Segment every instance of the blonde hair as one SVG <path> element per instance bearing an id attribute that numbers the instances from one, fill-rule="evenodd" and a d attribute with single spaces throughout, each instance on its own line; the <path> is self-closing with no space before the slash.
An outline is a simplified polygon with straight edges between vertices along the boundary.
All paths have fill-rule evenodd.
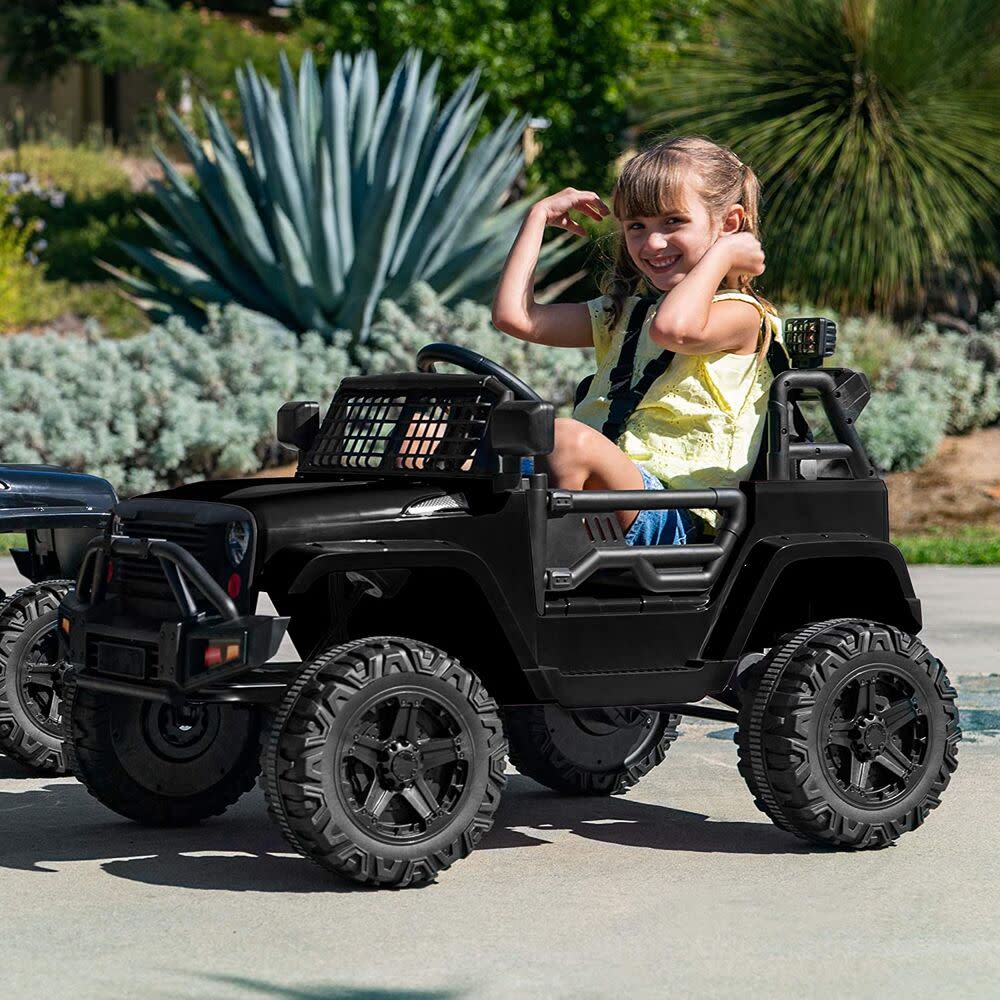
<path id="1" fill-rule="evenodd" d="M 630 218 L 659 216 L 676 207 L 677 194 L 686 182 L 698 193 L 713 220 L 720 219 L 731 205 L 738 204 L 745 210 L 740 230 L 749 232 L 759 239 L 759 181 L 752 169 L 741 161 L 732 150 L 699 136 L 673 138 L 660 142 L 636 155 L 625 164 L 616 182 L 612 197 L 612 211 L 618 222 Z M 612 329 L 620 321 L 626 300 L 630 295 L 656 292 L 634 265 L 623 237 L 619 231 L 609 268 L 602 284 L 602 292 L 611 298 L 607 328 Z M 754 290 L 752 276 L 740 275 L 739 290 L 753 296 L 772 309 Z"/>

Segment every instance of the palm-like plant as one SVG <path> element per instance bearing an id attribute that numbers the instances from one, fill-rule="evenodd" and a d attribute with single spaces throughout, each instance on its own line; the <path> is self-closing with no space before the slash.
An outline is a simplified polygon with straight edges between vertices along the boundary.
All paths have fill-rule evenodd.
<path id="1" fill-rule="evenodd" d="M 364 341 L 380 298 L 398 298 L 417 281 L 426 281 L 447 303 L 459 297 L 481 299 L 489 296 L 524 211 L 524 201 L 499 206 L 522 165 L 520 138 L 526 121 L 511 116 L 469 149 L 486 97 L 474 97 L 478 74 L 469 75 L 441 109 L 435 93 L 438 62 L 421 76 L 421 54 L 411 51 L 401 60 L 381 96 L 374 54 L 336 55 L 322 83 L 309 53 L 301 61 L 297 86 L 288 62 L 282 55 L 280 92 L 250 66 L 237 77 L 247 145 L 242 147 L 213 105 L 203 105 L 210 137 L 205 147 L 177 117 L 173 120 L 199 182 L 194 186 L 159 152 L 165 179 L 154 190 L 172 225 L 167 227 L 144 215 L 163 250 L 121 244 L 152 281 L 112 269 L 140 305 L 157 318 L 176 311 L 197 322 L 206 304 L 234 302 L 272 316 L 293 330 L 352 331 L 357 341 Z M 540 270 L 542 274 L 570 250 L 561 238 L 547 243 Z"/>
<path id="2" fill-rule="evenodd" d="M 1000 8 L 991 0 L 724 0 L 718 40 L 690 51 L 669 79 L 645 81 L 641 114 L 649 125 L 703 133 L 734 148 L 760 175 L 764 188 L 768 263 L 766 282 L 771 293 L 828 303 L 839 308 L 906 310 L 921 306 L 927 283 L 946 270 L 997 259 L 997 206 L 1000 200 Z"/>

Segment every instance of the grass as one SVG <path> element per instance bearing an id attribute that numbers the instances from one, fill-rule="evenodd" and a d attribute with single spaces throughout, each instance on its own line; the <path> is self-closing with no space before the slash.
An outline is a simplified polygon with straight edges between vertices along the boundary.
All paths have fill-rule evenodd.
<path id="1" fill-rule="evenodd" d="M 965 527 L 954 533 L 946 533 L 941 530 L 920 534 L 897 536 L 892 539 L 902 552 L 907 562 L 911 564 L 980 565 L 1000 565 L 1000 533 L 996 529 Z"/>
<path id="2" fill-rule="evenodd" d="M 0 533 L 0 555 L 4 555 L 8 554 L 11 548 L 22 548 L 27 546 L 26 535 L 19 533 Z"/>

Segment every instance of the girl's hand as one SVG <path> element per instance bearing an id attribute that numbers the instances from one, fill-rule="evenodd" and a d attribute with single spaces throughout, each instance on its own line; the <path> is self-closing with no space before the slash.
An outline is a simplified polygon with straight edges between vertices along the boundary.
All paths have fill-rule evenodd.
<path id="1" fill-rule="evenodd" d="M 761 245 L 758 239 L 750 233 L 746 232 L 722 235 L 718 242 L 720 247 L 728 253 L 730 265 L 728 270 L 750 276 L 757 276 L 763 273 L 765 269 L 765 256 Z"/>
<path id="2" fill-rule="evenodd" d="M 543 216 L 546 224 L 583 236 L 587 235 L 586 229 L 570 216 L 570 210 L 578 211 L 600 221 L 610 213 L 610 209 L 595 192 L 567 188 L 555 194 L 542 199 L 533 206 L 531 211 Z"/>

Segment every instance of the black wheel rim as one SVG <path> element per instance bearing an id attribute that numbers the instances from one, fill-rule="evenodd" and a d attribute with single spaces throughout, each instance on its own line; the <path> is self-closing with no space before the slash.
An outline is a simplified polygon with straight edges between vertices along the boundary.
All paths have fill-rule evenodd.
<path id="1" fill-rule="evenodd" d="M 427 692 L 415 690 L 401 692 L 397 689 L 364 704 L 349 722 L 341 739 L 341 751 L 337 756 L 339 786 L 344 803 L 358 825 L 375 838 L 396 844 L 423 840 L 446 826 L 461 804 L 469 781 L 473 749 L 471 734 L 464 720 L 445 700 Z"/>
<path id="2" fill-rule="evenodd" d="M 554 744 L 575 766 L 594 773 L 606 773 L 631 764 L 647 754 L 652 746 L 662 738 L 662 726 L 658 726 L 659 713 L 632 707 L 590 709 L 567 711 L 550 707 L 546 712 L 546 725 Z"/>
<path id="3" fill-rule="evenodd" d="M 61 664 L 59 657 L 57 622 L 53 621 L 50 626 L 39 632 L 23 654 L 19 669 L 17 692 L 22 710 L 35 726 L 47 735 L 58 739 L 61 735 L 61 701 L 57 684 L 57 677 Z"/>
<path id="4" fill-rule="evenodd" d="M 887 665 L 876 665 L 852 675 L 832 694 L 830 707 L 819 733 L 824 746 L 821 756 L 826 774 L 842 797 L 853 804 L 870 808 L 883 808 L 904 798 L 925 773 L 929 749 L 928 703 L 924 693 L 901 672 Z"/>
<path id="5" fill-rule="evenodd" d="M 164 761 L 175 763 L 194 760 L 211 747 L 218 736 L 220 725 L 220 719 L 217 706 L 205 705 L 195 705 L 179 707 L 163 704 L 143 703 L 141 725 L 148 746 Z"/>

